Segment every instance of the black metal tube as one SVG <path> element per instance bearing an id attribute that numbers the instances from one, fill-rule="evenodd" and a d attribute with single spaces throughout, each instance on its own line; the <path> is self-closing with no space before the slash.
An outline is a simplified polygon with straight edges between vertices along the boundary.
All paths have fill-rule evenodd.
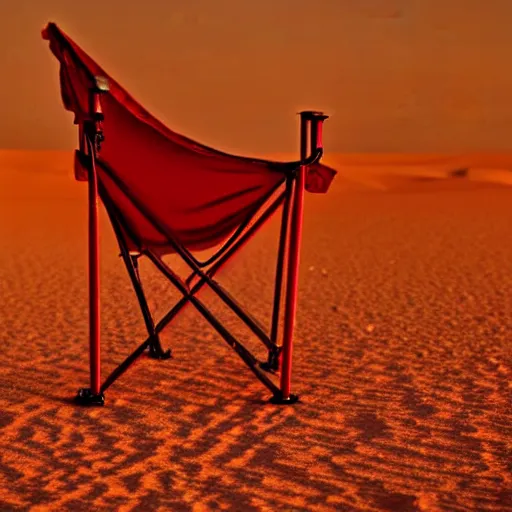
<path id="1" fill-rule="evenodd" d="M 237 303 L 218 283 L 213 280 L 209 276 L 205 276 L 204 278 L 206 282 L 224 303 L 229 306 L 232 310 L 261 341 L 268 348 L 274 348 L 268 336 L 258 324 L 256 320 Z M 170 268 L 160 258 L 156 257 L 152 251 L 149 250 L 144 252 L 158 268 L 170 279 L 172 275 L 176 277 Z M 189 290 L 183 287 L 182 290 L 186 290 L 183 293 L 191 299 L 192 297 Z"/>
<path id="2" fill-rule="evenodd" d="M 264 372 L 260 367 L 260 362 L 246 349 L 244 345 L 237 340 L 196 297 L 191 297 L 190 300 L 207 321 L 210 323 L 221 336 L 234 350 L 250 369 L 254 374 L 274 395 L 278 395 L 280 391 L 278 387 Z"/>
<path id="3" fill-rule="evenodd" d="M 275 280 L 273 306 L 270 339 L 273 344 L 277 344 L 279 321 L 280 305 L 282 293 L 283 276 L 284 262 L 286 254 L 288 228 L 289 226 L 289 218 L 291 197 L 293 190 L 293 180 L 289 179 L 286 184 L 285 201 L 283 207 L 281 226 L 276 269 Z"/>
<path id="4" fill-rule="evenodd" d="M 150 309 L 149 308 L 140 277 L 136 260 L 131 256 L 121 229 L 122 220 L 117 215 L 117 210 L 111 199 L 106 191 L 104 186 L 100 183 L 100 194 L 118 241 L 122 256 L 139 303 L 149 338 L 148 337 L 151 352 L 160 355 L 164 354 Z"/>
<path id="5" fill-rule="evenodd" d="M 259 367 L 259 361 L 230 333 L 216 318 L 200 300 L 192 295 L 188 298 L 196 308 L 203 316 L 217 331 L 223 338 L 235 351 L 263 384 L 275 394 L 279 393 L 279 389 L 265 374 Z M 189 292 L 176 277 L 173 272 L 169 272 L 168 266 L 152 253 L 149 250 L 146 254 L 160 271 L 185 295 Z"/>
<path id="6" fill-rule="evenodd" d="M 104 393 L 121 375 L 125 373 L 128 368 L 143 354 L 145 350 L 150 344 L 149 338 L 143 343 L 131 354 L 109 375 L 101 387 L 101 392 Z"/>
<path id="7" fill-rule="evenodd" d="M 276 200 L 265 212 L 231 248 L 207 271 L 208 277 L 213 277 L 226 261 L 228 261 L 233 254 L 237 252 L 243 245 L 266 221 L 275 211 L 282 201 L 284 197 L 284 192 Z M 193 286 L 188 295 L 182 298 L 157 324 L 155 329 L 157 333 L 161 332 L 165 327 L 179 312 L 187 303 L 190 295 L 194 295 L 208 282 L 206 278 L 200 278 L 200 280 Z"/>
<path id="8" fill-rule="evenodd" d="M 122 234 L 117 218 L 112 210 L 112 203 L 103 186 L 102 188 L 102 198 L 118 241 L 122 257 L 126 267 L 140 306 L 141 310 L 148 333 L 150 336 L 155 334 L 155 328 L 154 323 L 142 286 L 136 265 L 133 260 L 126 245 L 126 242 Z"/>

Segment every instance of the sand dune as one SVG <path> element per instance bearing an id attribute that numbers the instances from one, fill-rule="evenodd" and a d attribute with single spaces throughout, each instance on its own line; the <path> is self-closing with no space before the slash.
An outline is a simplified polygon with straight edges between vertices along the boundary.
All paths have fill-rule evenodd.
<path id="1" fill-rule="evenodd" d="M 211 328 L 190 308 L 162 335 L 163 344 L 173 348 L 174 358 L 166 363 L 143 358 L 108 391 L 105 409 L 80 409 L 70 402 L 78 387 L 87 385 L 86 184 L 73 182 L 71 153 L 1 152 L 0 157 L 0 388 L 0 510 L 120 510 L 235 510 L 512 511 L 511 343 L 512 321 L 512 189 L 510 156 L 376 155 L 328 155 L 327 162 L 340 170 L 328 195 L 307 195 L 294 366 L 294 388 L 303 398 L 297 406 L 281 408 L 264 403 L 268 394 Z M 103 371 L 106 376 L 145 336 L 144 326 L 108 222 L 102 212 L 102 303 Z M 268 325 L 278 219 L 274 219 L 218 278 Z M 159 318 L 177 297 L 144 261 L 142 271 L 152 310 Z M 262 357 L 265 353 L 233 317 L 207 292 L 202 298 L 226 320 L 226 325 Z"/>
<path id="2" fill-rule="evenodd" d="M 472 182 L 512 185 L 512 154 L 463 154 L 459 155 L 411 154 L 338 154 L 327 153 L 323 161 L 339 171 L 337 179 L 338 188 L 357 190 L 369 189 L 387 191 L 399 189 L 412 190 L 419 182 L 436 181 L 443 189 L 446 184 L 442 182 L 459 177 L 463 177 Z M 292 154 L 275 154 L 266 156 L 282 160 L 292 160 L 297 157 Z M 460 183 L 456 186 L 468 186 Z M 429 188 L 436 188 L 434 184 Z"/>

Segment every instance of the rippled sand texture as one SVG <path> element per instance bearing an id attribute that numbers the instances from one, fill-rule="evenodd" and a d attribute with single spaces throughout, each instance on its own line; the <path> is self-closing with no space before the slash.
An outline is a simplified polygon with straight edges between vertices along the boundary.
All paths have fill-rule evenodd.
<path id="1" fill-rule="evenodd" d="M 294 388 L 303 401 L 292 408 L 265 404 L 268 393 L 192 307 L 163 334 L 163 345 L 173 347 L 174 359 L 162 363 L 144 357 L 108 391 L 105 409 L 82 409 L 69 402 L 78 388 L 87 384 L 86 184 L 72 182 L 71 155 L 0 153 L 0 181 L 0 510 L 64 511 L 241 510 L 501 511 L 512 510 L 512 365 L 512 189 L 508 185 L 507 162 L 463 162 L 415 166 L 409 161 L 340 157 L 341 171 L 328 196 L 307 196 L 294 367 Z M 106 217 L 102 217 L 102 355 L 104 376 L 145 337 L 143 322 Z M 265 322 L 269 314 L 278 222 L 276 218 L 218 278 Z M 178 297 L 146 263 L 141 264 L 152 309 L 159 317 Z M 252 348 L 258 345 L 209 292 L 201 295 Z"/>

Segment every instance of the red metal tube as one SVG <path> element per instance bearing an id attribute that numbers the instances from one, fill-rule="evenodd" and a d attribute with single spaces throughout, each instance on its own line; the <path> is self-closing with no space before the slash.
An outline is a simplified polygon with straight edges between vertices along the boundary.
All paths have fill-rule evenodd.
<path id="1" fill-rule="evenodd" d="M 280 380 L 281 398 L 284 402 L 291 399 L 291 379 L 293 344 L 293 335 L 295 320 L 297 300 L 301 237 L 303 216 L 303 210 L 306 170 L 306 166 L 302 165 L 298 172 L 294 189 L 289 247 L 286 289 L 286 296 L 283 341 L 281 357 L 281 375 Z M 308 142 L 308 126 L 310 121 L 305 115 L 301 115 L 300 150 L 302 162 L 307 158 Z"/>
<path id="2" fill-rule="evenodd" d="M 88 182 L 89 244 L 89 320 L 90 334 L 89 338 L 90 344 L 90 387 L 92 395 L 99 395 L 101 383 L 100 382 L 100 305 L 99 252 L 99 234 L 98 211 L 98 187 L 95 160 L 95 146 L 94 142 L 89 140 L 89 150 L 91 153 L 91 165 Z"/>

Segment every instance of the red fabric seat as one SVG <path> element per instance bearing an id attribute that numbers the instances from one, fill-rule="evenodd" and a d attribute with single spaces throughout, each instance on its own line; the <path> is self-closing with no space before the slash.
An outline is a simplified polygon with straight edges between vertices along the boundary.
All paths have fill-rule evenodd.
<path id="1" fill-rule="evenodd" d="M 142 249 L 146 248 L 157 249 L 160 253 L 173 252 L 165 235 L 154 227 L 146 218 L 153 219 L 165 228 L 165 232 L 190 250 L 202 250 L 218 245 L 253 215 L 277 187 L 285 181 L 290 166 L 284 163 L 233 156 L 199 144 L 170 130 L 152 116 L 55 24 L 49 23 L 42 36 L 49 41 L 51 50 L 60 62 L 61 90 L 65 108 L 75 113 L 75 123 L 80 125 L 86 120 L 89 110 L 89 93 L 94 76 L 102 76 L 108 79 L 109 91 L 102 95 L 101 104 L 105 119 L 103 125 L 105 139 L 98 162 L 98 178 L 130 227 L 133 239 L 127 240 L 131 248 Z M 309 169 L 305 190 L 318 193 L 326 192 L 336 172 L 321 164 L 316 164 Z"/>

